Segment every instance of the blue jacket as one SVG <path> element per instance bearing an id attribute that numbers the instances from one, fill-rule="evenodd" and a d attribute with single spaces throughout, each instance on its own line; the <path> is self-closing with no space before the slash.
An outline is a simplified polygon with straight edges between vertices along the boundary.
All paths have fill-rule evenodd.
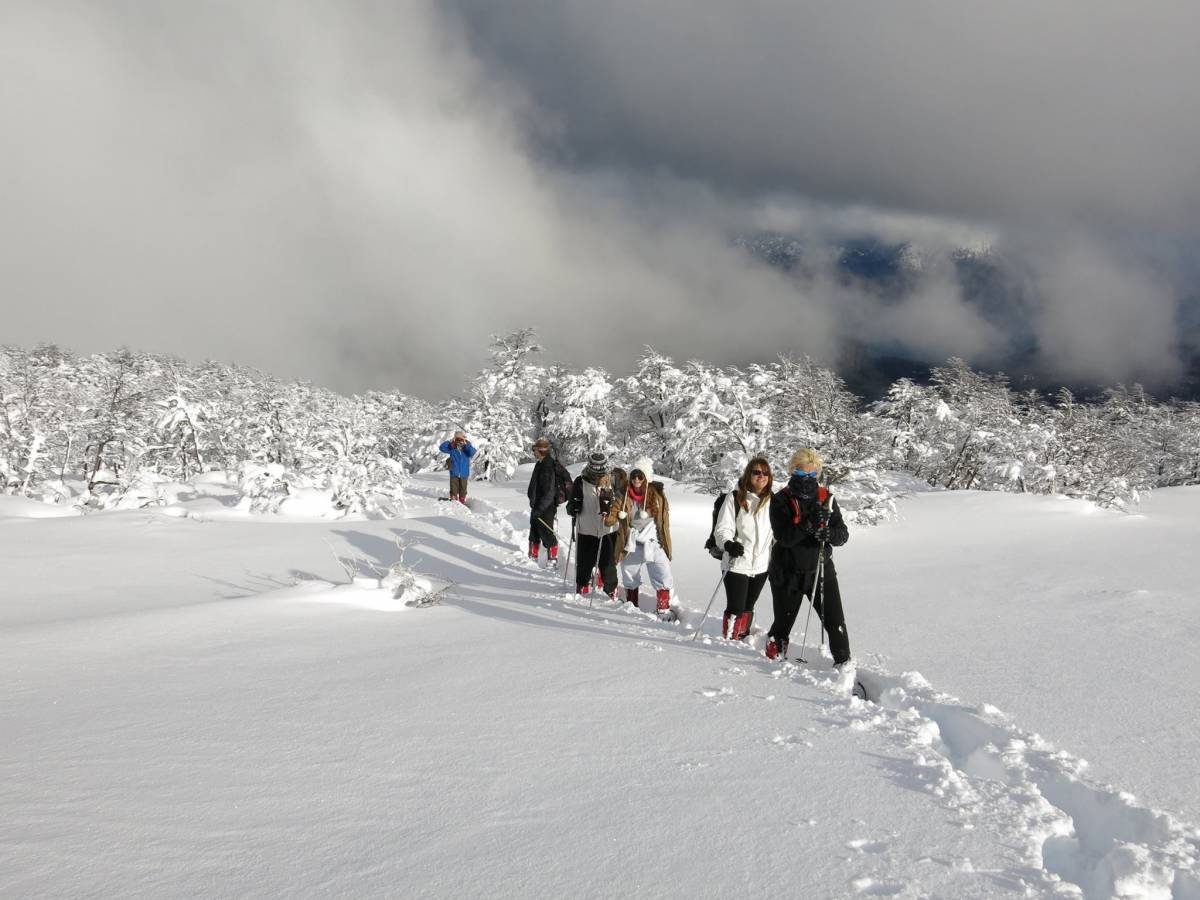
<path id="1" fill-rule="evenodd" d="M 442 443 L 439 448 L 441 452 L 449 454 L 451 462 L 450 475 L 460 478 L 468 478 L 470 474 L 470 459 L 476 454 L 476 449 L 468 441 L 462 449 L 452 447 L 451 441 L 447 440 Z"/>

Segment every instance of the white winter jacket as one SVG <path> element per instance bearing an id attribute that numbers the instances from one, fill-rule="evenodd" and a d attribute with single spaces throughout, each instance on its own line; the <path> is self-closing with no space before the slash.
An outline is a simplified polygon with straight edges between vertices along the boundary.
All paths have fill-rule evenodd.
<path id="1" fill-rule="evenodd" d="M 767 571 L 773 539 L 773 534 L 769 514 L 770 498 L 760 505 L 757 496 L 748 499 L 749 511 L 735 505 L 735 491 L 729 491 L 720 509 L 713 534 L 718 547 L 722 547 L 727 540 L 738 540 L 745 549 L 744 555 L 731 560 L 727 552 L 723 558 L 723 563 L 729 570 L 739 574 L 754 575 Z"/>

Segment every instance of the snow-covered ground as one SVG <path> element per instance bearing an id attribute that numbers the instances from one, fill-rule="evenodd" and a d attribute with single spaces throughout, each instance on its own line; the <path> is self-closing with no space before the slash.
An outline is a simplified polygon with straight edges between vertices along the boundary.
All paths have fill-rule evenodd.
<path id="1" fill-rule="evenodd" d="M 1135 517 L 1099 511 L 1075 501 L 998 494 L 918 493 L 901 502 L 902 521 L 856 531 L 837 555 L 854 654 L 879 703 L 862 703 L 816 652 L 807 666 L 766 662 L 756 648 L 717 641 L 720 596 L 699 640 L 689 640 L 719 576 L 702 547 L 712 501 L 675 485 L 670 490 L 682 624 L 670 625 L 606 602 L 589 606 L 563 594 L 561 575 L 524 560 L 524 476 L 510 485 L 472 485 L 472 509 L 440 501 L 441 476 L 417 477 L 403 520 L 334 522 L 246 516 L 216 485 L 169 509 L 46 519 L 32 504 L 0 499 L 0 896 L 721 897 L 775 893 L 806 897 L 1200 897 L 1200 696 L 1198 680 L 1200 488 L 1158 491 Z M 403 594 L 366 576 L 351 584 L 339 556 L 386 568 L 398 559 L 401 538 L 405 563 L 428 580 Z M 404 605 L 422 590 L 440 590 L 441 603 L 422 609 Z M 769 592 L 756 625 L 770 624 Z"/>

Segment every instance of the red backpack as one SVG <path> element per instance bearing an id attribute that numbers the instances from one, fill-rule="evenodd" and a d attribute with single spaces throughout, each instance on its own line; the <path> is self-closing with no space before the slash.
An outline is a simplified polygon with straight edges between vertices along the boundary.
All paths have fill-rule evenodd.
<path id="1" fill-rule="evenodd" d="M 792 521 L 793 525 L 799 525 L 801 520 L 800 506 L 798 501 L 786 486 L 779 491 L 786 495 L 793 509 L 793 516 Z M 818 486 L 818 501 L 821 506 L 825 506 L 830 496 L 828 489 L 823 486 Z"/>

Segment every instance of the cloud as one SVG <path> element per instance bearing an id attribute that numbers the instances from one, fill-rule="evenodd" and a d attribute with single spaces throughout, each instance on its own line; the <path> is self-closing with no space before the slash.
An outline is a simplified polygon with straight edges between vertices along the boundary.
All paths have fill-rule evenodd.
<path id="1" fill-rule="evenodd" d="M 1191 223 L 1198 180 L 1176 180 L 1192 162 L 1195 98 L 1175 79 L 1153 98 L 1144 96 L 1152 80 L 1183 59 L 1171 34 L 1144 52 L 1133 41 L 1109 44 L 1130 81 L 1117 86 L 1108 69 L 1077 73 L 1097 28 L 1127 24 L 1120 9 L 1087 20 L 1074 38 L 1057 26 L 1030 38 L 1019 10 L 989 12 L 973 25 L 956 9 L 868 10 L 754 3 L 747 9 L 583 5 L 514 0 L 503 16 L 493 4 L 378 3 L 246 4 L 231 2 L 141 8 L 67 1 L 9 2 L 0 13 L 0 274 L 6 343 L 53 341 L 87 352 L 126 344 L 156 352 L 237 362 L 347 390 L 392 387 L 433 398 L 455 393 L 484 360 L 488 334 L 535 325 L 551 359 L 627 370 L 647 343 L 674 357 L 746 362 L 797 351 L 831 364 L 846 337 L 900 340 L 918 352 L 986 360 L 1006 338 L 967 304 L 945 271 L 934 272 L 898 304 L 846 284 L 819 263 L 802 279 L 774 271 L 732 244 L 731 234 L 760 226 L 826 239 L 862 231 L 944 255 L 955 246 L 996 243 L 1031 222 Z M 1113 373 L 1172 371 L 1107 343 L 1123 337 L 1109 329 L 1079 338 L 1070 323 L 1089 320 L 1070 273 L 1104 255 L 1094 240 L 1056 266 L 1046 251 L 1039 282 L 1048 293 L 1037 324 L 1081 373 L 1090 354 L 1104 354 Z M 1128 285 L 1098 303 L 1118 312 L 1153 281 L 1110 254 L 1110 283 Z M 1162 316 L 1137 325 L 1145 354 L 1162 351 Z M 1171 291 L 1158 284 L 1154 309 L 1170 311 Z M 1067 79 L 1047 82 L 1051 49 Z M 992 51 L 985 37 L 1022 54 L 1016 61 Z M 1104 122 L 1070 107 L 1065 89 Z M 1174 122 L 1157 114 L 1173 102 Z"/>
<path id="2" fill-rule="evenodd" d="M 495 84 L 431 6 L 416 4 L 391 13 L 374 6 L 247 7 L 235 4 L 158 11 L 147 20 L 88 5 L 10 6 L 4 21 L 0 105 L 10 139 L 0 161 L 6 203 L 0 226 L 8 341 L 54 340 L 87 351 L 128 343 L 154 351 L 231 360 L 348 389 L 391 385 L 432 396 L 455 392 L 484 356 L 488 334 L 534 323 L 552 351 L 572 362 L 629 365 L 647 342 L 678 356 L 700 355 L 716 347 L 808 350 L 819 356 L 831 345 L 829 310 L 812 309 L 800 331 L 787 320 L 809 303 L 783 277 L 745 257 L 718 226 L 652 211 L 539 163 L 526 138 L 535 115 L 521 93 Z M 780 328 L 748 328 L 745 302 L 752 301 L 762 322 L 782 320 Z"/>
<path id="3" fill-rule="evenodd" d="M 1041 342 L 1038 364 L 1053 378 L 1067 381 L 1104 384 L 1140 382 L 1151 386 L 1174 385 L 1182 374 L 1177 328 L 1178 298 L 1173 291 L 1151 272 L 1139 270 L 1135 264 L 1118 264 L 1107 250 L 1076 239 L 1035 263 L 1036 294 L 1040 299 L 1036 327 Z"/>
<path id="4" fill-rule="evenodd" d="M 921 1 L 888 4 L 761 0 L 700 6 L 680 0 L 564 3 L 557 0 L 453 0 L 478 50 L 534 93 L 559 119 L 553 136 L 566 160 L 670 169 L 681 176 L 772 192 L 783 189 L 843 206 L 857 203 L 983 220 L 1078 220 L 1158 228 L 1195 228 L 1200 212 L 1200 98 L 1191 87 L 1200 77 L 1193 36 L 1200 28 L 1200 8 L 1186 0 L 1170 0 L 1147 7 L 1110 0 L 1050 9 L 1034 0 L 981 4 Z"/>

